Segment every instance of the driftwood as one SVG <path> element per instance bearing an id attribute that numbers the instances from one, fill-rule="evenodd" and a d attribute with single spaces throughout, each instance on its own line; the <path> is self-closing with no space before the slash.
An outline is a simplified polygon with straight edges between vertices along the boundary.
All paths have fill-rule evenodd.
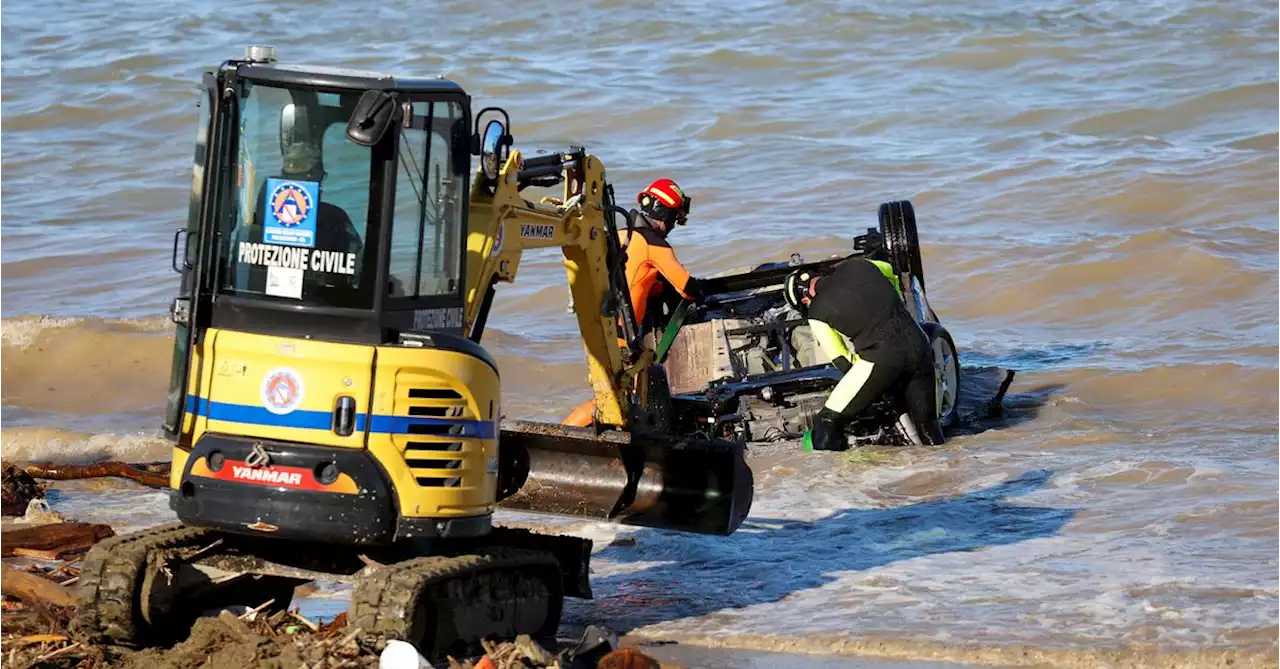
<path id="1" fill-rule="evenodd" d="M 86 465 L 28 465 L 25 470 L 30 476 L 41 479 L 62 480 L 109 477 L 115 477 L 129 479 L 150 487 L 167 487 L 169 483 L 168 471 L 159 471 L 163 467 L 138 467 L 118 461 L 107 461 Z"/>
<path id="2" fill-rule="evenodd" d="M 29 603 L 39 603 L 62 607 L 74 606 L 74 594 L 70 589 L 38 575 L 31 574 L 5 565 L 0 565 L 0 590 L 5 594 L 22 600 Z"/>
<path id="3" fill-rule="evenodd" d="M 6 557 L 17 556 L 51 560 L 60 559 L 65 555 L 84 551 L 103 539 L 113 536 L 114 532 L 109 525 L 72 522 L 44 525 L 4 531 L 0 534 L 0 556 Z"/>

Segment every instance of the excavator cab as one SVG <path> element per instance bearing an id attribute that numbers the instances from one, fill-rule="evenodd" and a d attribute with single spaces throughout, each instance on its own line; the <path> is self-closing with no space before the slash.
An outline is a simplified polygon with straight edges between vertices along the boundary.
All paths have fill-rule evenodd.
<path id="1" fill-rule="evenodd" d="M 165 430 L 182 444 L 191 440 L 190 402 L 183 402 L 191 370 L 181 363 L 209 328 L 374 345 L 402 343 L 401 335 L 420 325 L 447 335 L 462 336 L 463 268 L 470 149 L 468 96 L 453 82 L 435 79 L 389 81 L 367 73 L 279 65 L 262 55 L 206 75 L 188 228 L 175 235 L 175 268 L 183 273 L 182 292 L 174 303 L 173 318 L 179 329 Z M 185 236 L 183 259 L 176 257 Z"/>
<path id="2" fill-rule="evenodd" d="M 718 535 L 733 533 L 751 508 L 752 479 L 741 444 L 663 432 L 661 369 L 635 328 L 622 270 L 618 212 L 601 160 L 581 149 L 527 159 L 511 147 L 510 118 L 481 128 L 466 91 L 452 81 L 280 63 L 271 47 L 250 47 L 245 55 L 204 73 L 188 223 L 174 238 L 172 263 L 182 280 L 171 311 L 176 333 L 164 431 L 173 443 L 169 502 L 180 522 L 102 541 L 85 559 L 74 630 L 90 639 L 132 644 L 190 620 L 190 613 L 231 601 L 255 606 L 268 596 L 285 607 L 296 583 L 333 579 L 353 585 L 349 617 L 375 646 L 391 638 L 411 640 L 429 657 L 488 635 L 555 632 L 563 596 L 590 597 L 587 540 L 519 531 L 492 522 L 497 507 Z M 479 342 L 499 284 L 513 281 L 525 249 L 561 248 L 599 416 L 593 429 L 504 419 L 498 364 Z M 521 193 L 531 186 L 564 186 L 563 195 L 532 201 Z"/>

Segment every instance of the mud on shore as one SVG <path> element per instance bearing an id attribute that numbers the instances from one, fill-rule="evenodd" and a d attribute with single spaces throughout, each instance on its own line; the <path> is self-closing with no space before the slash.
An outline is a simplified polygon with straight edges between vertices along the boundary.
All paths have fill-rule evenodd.
<path id="1" fill-rule="evenodd" d="M 135 650 L 77 642 L 68 631 L 71 610 L 37 604 L 18 608 L 7 601 L 3 619 L 4 669 L 119 667 L 125 669 L 317 669 L 322 668 L 367 669 L 385 667 L 419 669 L 414 657 L 388 664 L 383 654 L 357 644 L 360 630 L 348 627 L 344 614 L 320 626 L 293 611 L 281 611 L 268 616 L 251 611 L 236 614 L 228 610 L 197 619 L 186 639 L 173 645 Z M 616 648 L 616 637 L 583 649 L 581 644 L 563 644 L 552 652 L 523 635 L 514 641 L 484 643 L 478 652 L 434 665 L 454 669 L 513 669 L 517 667 L 568 669 L 667 669 L 678 665 L 664 664 L 634 649 Z"/>

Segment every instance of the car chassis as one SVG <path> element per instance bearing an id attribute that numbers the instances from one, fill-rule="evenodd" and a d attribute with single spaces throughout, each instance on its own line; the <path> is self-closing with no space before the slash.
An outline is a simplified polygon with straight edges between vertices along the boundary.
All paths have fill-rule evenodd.
<path id="1" fill-rule="evenodd" d="M 781 291 L 787 274 L 803 267 L 822 274 L 849 258 L 865 257 L 890 263 L 899 278 L 906 306 L 927 336 L 933 349 L 940 421 L 945 429 L 956 423 L 960 383 L 960 367 L 953 340 L 927 300 L 913 206 L 907 201 L 883 203 L 879 209 L 879 226 L 854 239 L 854 253 L 807 263 L 796 253 L 789 260 L 709 277 L 700 282 L 707 299 L 697 309 L 685 300 L 671 308 L 655 354 L 663 365 L 676 431 L 744 442 L 773 441 L 800 437 L 842 376 L 815 342 L 804 318 L 787 304 Z M 885 395 L 849 424 L 848 434 L 855 444 L 908 444 L 896 418 L 903 412 L 894 397 Z"/>

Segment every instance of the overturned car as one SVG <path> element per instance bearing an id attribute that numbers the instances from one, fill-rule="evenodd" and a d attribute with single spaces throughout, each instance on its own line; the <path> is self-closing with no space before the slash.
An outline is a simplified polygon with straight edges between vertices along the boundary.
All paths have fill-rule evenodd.
<path id="1" fill-rule="evenodd" d="M 794 254 L 788 262 L 766 264 L 751 269 L 712 276 L 699 282 L 708 299 L 697 309 L 683 301 L 667 311 L 669 319 L 657 345 L 657 361 L 663 365 L 672 404 L 672 428 L 677 432 L 725 438 L 745 443 L 799 438 L 842 376 L 816 343 L 804 318 L 787 304 L 782 291 L 786 275 L 799 268 L 825 271 L 853 256 L 888 261 L 899 277 L 906 305 L 928 337 L 933 351 L 940 422 L 945 430 L 956 422 L 960 385 L 960 369 L 955 344 L 928 301 L 913 207 L 909 201 L 894 201 L 879 206 L 879 226 L 854 239 L 854 253 L 808 262 Z M 909 443 L 896 419 L 904 410 L 894 397 L 885 396 L 848 425 L 849 437 L 856 443 L 897 444 Z"/>

